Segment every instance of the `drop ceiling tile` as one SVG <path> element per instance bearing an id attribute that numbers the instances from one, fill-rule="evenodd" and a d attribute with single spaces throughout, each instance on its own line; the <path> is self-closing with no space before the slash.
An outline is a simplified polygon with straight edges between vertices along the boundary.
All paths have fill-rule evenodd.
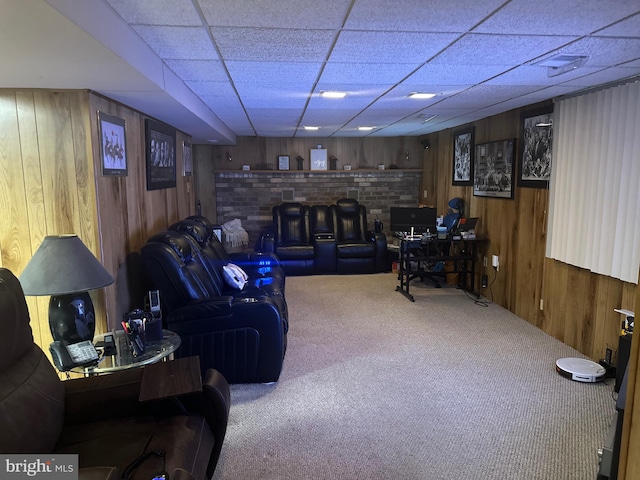
<path id="1" fill-rule="evenodd" d="M 540 36 L 536 37 L 523 35 L 506 35 L 468 34 L 430 62 L 434 64 L 455 65 L 518 65 L 539 57 L 550 51 L 557 49 L 574 40 L 577 37 L 561 36 Z"/>
<path id="2" fill-rule="evenodd" d="M 435 64 L 430 62 L 422 67 L 407 79 L 402 82 L 405 85 L 427 85 L 431 84 L 450 85 L 464 85 L 480 83 L 509 69 L 509 65 L 473 65 L 455 64 L 451 65 L 439 64 Z"/>
<path id="3" fill-rule="evenodd" d="M 202 26 L 202 21 L 194 8 L 191 0 L 105 0 L 126 22 L 134 25 L 183 26 Z"/>
<path id="4" fill-rule="evenodd" d="M 436 104 L 433 108 L 450 107 L 465 107 L 471 109 L 483 108 L 542 89 L 542 87 L 536 86 L 506 86 L 480 85 L 469 89 L 459 94 L 447 98 Z"/>
<path id="5" fill-rule="evenodd" d="M 447 46 L 457 38 L 459 34 L 442 33 L 389 32 L 343 31 L 339 37 L 329 59 L 330 62 L 386 63 L 393 64 L 401 63 L 412 64 L 417 68 Z"/>
<path id="6" fill-rule="evenodd" d="M 229 61 L 235 60 L 240 61 L 317 62 L 323 62 L 335 36 L 334 31 L 324 30 L 280 29 L 272 28 L 237 28 L 213 27 L 212 32 L 224 60 Z"/>
<path id="7" fill-rule="evenodd" d="M 300 29 L 339 29 L 349 7 L 350 0 L 325 0 L 321 2 L 314 0 L 281 0 L 268 2 L 251 0 L 197 0 L 209 25 L 216 26 L 275 28 L 286 27 Z"/>
<path id="8" fill-rule="evenodd" d="M 589 68 L 591 67 L 582 67 L 568 72 L 556 77 L 549 77 L 547 67 L 543 67 L 536 65 L 524 65 L 489 80 L 484 84 L 489 85 L 536 85 L 542 87 L 557 84 L 561 76 L 563 80 L 569 80 L 602 70 L 602 67 Z"/>
<path id="9" fill-rule="evenodd" d="M 586 35 L 638 11 L 638 3 L 634 1 L 596 0 L 579 0 L 568 2 L 553 0 L 511 0 L 493 16 L 485 21 L 476 28 L 474 32 L 489 33 L 543 35 Z"/>
<path id="10" fill-rule="evenodd" d="M 609 27 L 596 32 L 595 36 L 633 37 L 637 38 L 640 34 L 640 13 L 639 13 L 631 17 L 621 21 Z"/>
<path id="11" fill-rule="evenodd" d="M 286 62 L 250 62 L 230 61 L 226 63 L 231 78 L 235 82 L 251 83 L 257 85 L 278 85 L 290 83 L 299 85 L 304 84 L 308 84 L 307 91 L 311 91 L 312 87 L 316 80 L 322 67 L 322 63 L 316 63 L 306 62 L 302 63 Z"/>
<path id="12" fill-rule="evenodd" d="M 189 60 L 167 59 L 165 63 L 180 77 L 186 82 L 201 81 L 228 81 L 228 77 L 222 63 L 217 60 Z"/>
<path id="13" fill-rule="evenodd" d="M 399 82 L 416 69 L 416 63 L 404 64 L 399 63 L 391 64 L 365 63 L 355 62 L 334 62 L 332 61 L 327 63 L 322 73 L 320 80 L 323 83 L 335 83 L 368 84 L 374 83 L 381 84 L 394 84 Z"/>
<path id="14" fill-rule="evenodd" d="M 629 78 L 640 74 L 640 64 L 634 68 L 618 68 L 614 67 L 597 71 L 595 73 L 571 80 L 562 84 L 562 86 L 569 86 L 586 88 L 594 85 L 598 85 L 613 82 L 625 78 Z"/>
<path id="15" fill-rule="evenodd" d="M 481 2 L 474 0 L 456 0 L 454 9 L 451 2 L 440 1 L 408 0 L 395 0 L 392 5 L 386 0 L 356 0 L 344 28 L 356 30 L 402 31 L 439 32 L 465 32 L 472 28 L 479 20 L 485 17 L 502 4 L 504 0 L 485 0 Z"/>
<path id="16" fill-rule="evenodd" d="M 210 59 L 217 60 L 218 56 L 204 28 L 202 27 L 165 27 L 137 25 L 132 27 L 140 36 L 158 55 L 161 59 L 194 59 L 205 60 Z"/>

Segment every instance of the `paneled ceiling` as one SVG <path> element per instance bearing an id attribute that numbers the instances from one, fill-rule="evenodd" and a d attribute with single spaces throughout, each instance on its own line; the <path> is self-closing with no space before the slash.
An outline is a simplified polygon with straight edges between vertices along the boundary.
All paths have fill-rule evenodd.
<path id="1" fill-rule="evenodd" d="M 357 0 L 57 0 L 0 0 L 3 13 L 0 17 L 0 87 L 90 88 L 167 122 L 192 135 L 194 143 L 234 143 L 236 135 L 280 137 L 309 136 L 417 136 L 449 128 L 512 109 L 640 74 L 640 2 L 636 0 Z M 583 65 L 561 74 L 538 63 L 560 55 L 585 56 Z M 345 99 L 321 98 L 320 91 L 346 91 Z M 407 97 L 412 92 L 437 93 L 434 98 L 418 100 Z M 302 126 L 319 126 L 318 131 L 305 131 Z M 358 131 L 359 126 L 375 127 L 368 132 Z"/>

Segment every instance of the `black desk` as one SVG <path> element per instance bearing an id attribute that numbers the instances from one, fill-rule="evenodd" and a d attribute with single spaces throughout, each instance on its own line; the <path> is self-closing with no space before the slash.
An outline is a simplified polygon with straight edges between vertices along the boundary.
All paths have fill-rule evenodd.
<path id="1" fill-rule="evenodd" d="M 433 263 L 449 261 L 453 262 L 453 270 L 448 270 L 442 274 L 457 273 L 462 276 L 462 282 L 458 283 L 465 289 L 467 285 L 467 277 L 470 277 L 470 291 L 475 294 L 475 267 L 479 246 L 489 241 L 486 237 L 465 238 L 448 236 L 444 239 L 433 236 L 429 238 L 423 238 L 415 240 L 400 239 L 399 258 L 399 277 L 400 285 L 395 288 L 413 302 L 414 298 L 409 292 L 410 282 L 414 279 L 432 272 L 427 266 Z"/>

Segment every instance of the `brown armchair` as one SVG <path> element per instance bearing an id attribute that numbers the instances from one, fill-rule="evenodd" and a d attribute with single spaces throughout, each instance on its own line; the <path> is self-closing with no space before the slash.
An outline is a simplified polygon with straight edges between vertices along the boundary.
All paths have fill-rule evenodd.
<path id="1" fill-rule="evenodd" d="M 0 337 L 0 452 L 23 454 L 78 454 L 80 479 L 119 479 L 135 459 L 153 450 L 164 450 L 164 457 L 144 460 L 131 474 L 131 480 L 148 479 L 164 469 L 172 480 L 202 480 L 211 478 L 218 460 L 227 425 L 230 401 L 228 384 L 220 373 L 211 369 L 206 372 L 201 392 L 180 397 L 178 402 L 173 399 L 144 402 L 138 400 L 144 368 L 131 369 L 109 375 L 61 381 L 46 356 L 33 340 L 27 305 L 19 281 L 9 270 L 0 267 L 0 328 L 3 333 Z"/>

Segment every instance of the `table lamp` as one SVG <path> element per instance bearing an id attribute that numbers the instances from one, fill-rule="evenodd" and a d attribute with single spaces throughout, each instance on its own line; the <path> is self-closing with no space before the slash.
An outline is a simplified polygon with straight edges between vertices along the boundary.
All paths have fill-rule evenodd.
<path id="1" fill-rule="evenodd" d="M 95 316 L 94 307 L 88 291 L 107 286 L 114 282 L 113 278 L 92 253 L 76 235 L 45 236 L 46 237 L 19 277 L 25 295 L 36 296 L 50 295 L 49 310 L 49 325 L 54 340 L 62 341 L 66 344 L 72 344 L 87 340 L 93 340 L 95 329 Z"/>

